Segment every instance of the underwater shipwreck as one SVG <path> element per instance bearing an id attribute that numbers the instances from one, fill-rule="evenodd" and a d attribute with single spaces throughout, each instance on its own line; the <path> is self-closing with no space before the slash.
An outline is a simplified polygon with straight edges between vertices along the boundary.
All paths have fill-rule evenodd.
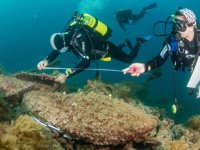
<path id="1" fill-rule="evenodd" d="M 62 150 L 66 149 L 73 150 L 158 150 L 198 150 L 200 147 L 200 116 L 194 116 L 188 120 L 188 125 L 175 125 L 173 121 L 166 117 L 161 117 L 160 112 L 156 109 L 144 105 L 137 99 L 130 98 L 131 89 L 127 85 L 120 84 L 113 86 L 98 80 L 89 81 L 84 88 L 72 93 L 68 91 L 66 87 L 58 83 L 54 82 L 54 77 L 46 74 L 36 74 L 23 72 L 10 75 L 1 74 L 0 77 L 0 136 L 0 150 L 38 150 Z"/>

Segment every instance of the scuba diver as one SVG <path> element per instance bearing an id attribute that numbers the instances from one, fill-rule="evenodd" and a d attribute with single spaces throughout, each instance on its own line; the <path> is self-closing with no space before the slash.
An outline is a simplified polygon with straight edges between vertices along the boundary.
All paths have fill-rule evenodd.
<path id="1" fill-rule="evenodd" d="M 142 18 L 143 18 L 146 13 L 146 10 L 156 8 L 157 6 L 157 4 L 155 3 L 153 3 L 145 7 L 143 7 L 139 14 L 133 14 L 131 9 L 129 9 L 119 10 L 116 15 L 116 18 L 119 24 L 124 31 L 126 31 L 125 26 L 124 28 L 125 24 L 127 24 L 134 23 L 138 21 Z"/>
<path id="2" fill-rule="evenodd" d="M 164 64 L 167 60 L 169 56 L 170 56 L 173 68 L 176 72 L 180 70 L 185 71 L 186 67 L 192 74 L 192 75 L 188 83 L 187 87 L 194 89 L 196 88 L 199 83 L 200 79 L 200 44 L 200 31 L 198 26 L 197 25 L 196 17 L 195 13 L 191 10 L 187 8 L 180 8 L 180 9 L 176 11 L 175 15 L 171 15 L 170 17 L 172 21 L 172 27 L 173 25 L 172 32 L 168 36 L 164 42 L 161 50 L 159 54 L 152 59 L 144 63 L 134 63 L 127 68 L 123 70 L 124 74 L 129 73 L 133 76 L 139 76 L 139 75 L 159 67 Z M 200 98 L 200 88 L 197 94 L 197 98 Z"/>
<path id="3" fill-rule="evenodd" d="M 111 29 L 106 25 L 94 17 L 89 14 L 78 14 L 76 11 L 74 15 L 70 20 L 68 24 L 62 33 L 55 33 L 51 36 L 50 41 L 51 45 L 54 50 L 50 53 L 48 55 L 45 59 L 41 61 L 36 65 L 39 70 L 45 69 L 45 67 L 54 60 L 55 60 L 58 55 L 63 52 L 71 52 L 73 53 L 82 60 L 72 69 L 67 69 L 64 74 L 62 74 L 55 79 L 56 82 L 64 83 L 66 79 L 74 75 L 79 73 L 89 66 L 92 61 L 101 60 L 105 61 L 109 61 L 113 58 L 125 63 L 131 64 L 134 59 L 137 55 L 140 48 L 141 43 L 148 41 L 144 38 L 138 37 L 136 41 L 136 45 L 133 47 L 130 41 L 126 40 L 125 42 L 118 46 L 107 40 L 111 35 Z M 131 50 L 129 54 L 126 54 L 122 49 L 125 47 L 127 47 Z"/>

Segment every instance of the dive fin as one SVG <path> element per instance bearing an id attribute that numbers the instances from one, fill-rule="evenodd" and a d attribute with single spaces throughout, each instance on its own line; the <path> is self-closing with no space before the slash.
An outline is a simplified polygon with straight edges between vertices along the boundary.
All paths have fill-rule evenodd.
<path id="1" fill-rule="evenodd" d="M 152 9 L 157 7 L 157 3 L 153 3 L 145 7 L 143 7 L 143 10 Z"/>
<path id="2" fill-rule="evenodd" d="M 152 38 L 151 35 L 147 35 L 149 36 L 142 37 L 138 37 L 136 38 L 137 42 L 144 43 L 148 41 Z"/>
<path id="3" fill-rule="evenodd" d="M 148 35 L 144 37 L 144 40 L 148 41 L 151 40 L 152 36 L 150 35 Z"/>

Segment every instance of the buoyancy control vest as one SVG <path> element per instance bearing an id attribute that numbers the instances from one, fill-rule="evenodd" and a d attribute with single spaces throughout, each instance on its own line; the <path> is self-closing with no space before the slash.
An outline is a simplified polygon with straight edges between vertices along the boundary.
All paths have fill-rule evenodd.
<path id="1" fill-rule="evenodd" d="M 186 64 L 187 59 L 191 59 L 192 62 L 190 64 L 192 65 L 188 66 L 191 71 L 194 66 L 196 60 L 194 59 L 198 56 L 200 49 L 200 31 L 198 28 L 195 32 L 195 38 L 196 38 L 193 42 L 193 44 L 189 45 L 188 44 L 186 45 L 183 40 L 178 40 L 178 38 L 173 36 L 171 37 L 170 42 L 171 42 L 170 44 L 171 48 L 170 53 L 171 54 L 172 62 L 174 65 L 174 69 L 176 70 L 180 70 L 185 71 Z M 186 56 L 186 52 L 187 48 L 191 48 L 195 49 L 196 46 L 197 50 L 197 54 L 193 55 L 195 56 L 190 55 Z M 190 57 L 192 58 L 187 58 Z"/>

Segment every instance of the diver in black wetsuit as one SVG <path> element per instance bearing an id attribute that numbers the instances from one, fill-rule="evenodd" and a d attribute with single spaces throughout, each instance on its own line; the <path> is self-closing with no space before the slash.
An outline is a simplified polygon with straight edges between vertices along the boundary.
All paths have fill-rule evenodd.
<path id="1" fill-rule="evenodd" d="M 107 61 L 113 58 L 126 63 L 130 64 L 134 59 L 137 56 L 141 43 L 147 41 L 143 38 L 137 38 L 137 44 L 133 47 L 130 41 L 126 40 L 124 43 L 119 46 L 116 46 L 105 38 L 109 33 L 108 27 L 104 28 L 106 26 L 102 23 L 96 25 L 97 27 L 101 25 L 101 31 L 96 29 L 93 27 L 91 28 L 92 24 L 97 24 L 93 22 L 87 25 L 84 21 L 92 20 L 92 22 L 94 17 L 88 14 L 83 14 L 79 19 L 73 22 L 67 27 L 63 33 L 56 33 L 52 35 L 50 40 L 52 48 L 54 49 L 45 59 L 39 62 L 37 66 L 39 70 L 43 69 L 58 56 L 61 52 L 65 51 L 74 53 L 78 58 L 79 56 L 82 60 L 77 66 L 73 67 L 78 69 L 67 69 L 65 73 L 57 78 L 56 81 L 61 83 L 65 82 L 66 78 L 70 77 L 82 71 L 90 65 L 91 61 L 96 60 L 102 60 Z M 127 54 L 121 49 L 127 46 L 131 50 L 129 54 Z M 81 19 L 81 23 L 77 22 Z"/>
<path id="2" fill-rule="evenodd" d="M 129 9 L 119 10 L 116 15 L 116 18 L 119 24 L 124 31 L 126 31 L 125 26 L 124 28 L 125 24 L 127 24 L 134 23 L 141 19 L 142 18 L 143 18 L 146 12 L 146 10 L 155 8 L 156 6 L 157 8 L 157 4 L 155 3 L 153 3 L 145 7 L 143 7 L 139 14 L 133 14 L 131 9 Z"/>
<path id="3" fill-rule="evenodd" d="M 170 58 L 172 62 L 172 66 L 174 70 L 179 71 L 179 70 L 184 72 L 185 70 L 186 69 L 192 73 L 192 74 L 196 67 L 198 68 L 197 71 L 199 70 L 199 66 L 196 66 L 200 56 L 200 27 L 198 26 L 196 17 L 195 13 L 191 10 L 187 8 L 181 8 L 174 14 L 176 15 L 170 15 L 173 24 L 173 28 L 172 32 L 166 39 L 163 43 L 163 45 L 161 51 L 155 57 L 150 60 L 143 63 L 134 63 L 127 68 L 123 69 L 124 74 L 129 73 L 133 76 L 139 76 L 144 73 L 155 69 L 161 66 L 166 62 L 168 58 Z M 187 86 L 191 89 L 191 93 L 188 94 L 193 94 L 193 90 L 197 87 L 198 89 L 197 98 L 200 98 L 200 86 L 198 87 L 198 81 L 200 83 L 200 80 L 200 74 L 196 75 L 193 79 L 191 75 L 190 81 L 194 84 Z"/>

